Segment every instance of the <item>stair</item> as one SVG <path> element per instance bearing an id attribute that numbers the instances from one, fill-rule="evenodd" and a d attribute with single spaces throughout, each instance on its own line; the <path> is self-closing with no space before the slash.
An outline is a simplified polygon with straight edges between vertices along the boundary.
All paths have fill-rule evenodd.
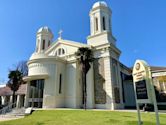
<path id="1" fill-rule="evenodd" d="M 16 108 L 12 109 L 12 111 L 8 113 L 7 114 L 15 116 L 24 116 L 25 114 L 25 108 L 24 107 L 22 108 Z"/>

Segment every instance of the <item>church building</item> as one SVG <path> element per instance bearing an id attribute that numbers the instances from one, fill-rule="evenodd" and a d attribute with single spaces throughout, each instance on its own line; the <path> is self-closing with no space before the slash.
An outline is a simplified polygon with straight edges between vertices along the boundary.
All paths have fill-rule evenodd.
<path id="1" fill-rule="evenodd" d="M 122 64 L 119 59 L 121 52 L 116 45 L 116 40 L 112 33 L 112 29 L 111 20 L 112 12 L 108 5 L 104 2 L 95 2 L 89 13 L 90 17 L 90 34 L 87 38 L 87 44 L 80 43 L 75 41 L 67 40 L 63 39 L 60 32 L 59 38 L 55 41 L 53 41 L 53 34 L 50 29 L 46 26 L 42 27 L 37 31 L 36 38 L 36 48 L 34 52 L 31 56 L 28 62 L 28 66 L 29 72 L 27 77 L 24 77 L 24 80 L 27 81 L 27 93 L 25 99 L 25 107 L 48 108 L 82 108 L 83 106 L 82 95 L 83 97 L 82 89 L 82 85 L 80 68 L 76 58 L 75 53 L 80 47 L 86 47 L 90 48 L 93 52 L 94 60 L 92 64 L 90 69 L 87 74 L 87 108 L 92 109 L 109 109 L 111 110 L 124 108 L 125 104 L 124 103 L 123 78 L 126 76 L 131 75 L 131 70 Z"/>

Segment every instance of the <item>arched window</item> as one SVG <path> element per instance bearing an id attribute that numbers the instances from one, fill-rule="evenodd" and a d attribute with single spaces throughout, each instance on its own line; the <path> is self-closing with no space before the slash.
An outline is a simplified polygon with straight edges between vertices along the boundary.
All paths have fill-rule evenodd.
<path id="1" fill-rule="evenodd" d="M 55 56 L 57 56 L 57 52 L 56 50 Z"/>
<path id="2" fill-rule="evenodd" d="M 106 29 L 105 17 L 102 18 L 103 26 L 103 30 L 107 30 Z"/>
<path id="3" fill-rule="evenodd" d="M 60 48 L 56 51 L 55 56 L 60 56 L 65 54 L 65 50 L 62 48 Z"/>
<path id="4" fill-rule="evenodd" d="M 65 54 L 65 52 L 63 48 L 62 50 L 62 54 Z"/>
<path id="5" fill-rule="evenodd" d="M 109 30 L 111 30 L 111 19 L 109 17 Z"/>
<path id="6" fill-rule="evenodd" d="M 61 55 L 61 49 L 58 49 L 58 55 Z"/>
<path id="7" fill-rule="evenodd" d="M 43 40 L 42 50 L 46 49 L 45 48 L 45 40 Z"/>
<path id="8" fill-rule="evenodd" d="M 62 74 L 60 74 L 59 77 L 59 94 L 63 93 L 62 92 Z"/>
<path id="9" fill-rule="evenodd" d="M 48 48 L 50 45 L 50 39 L 48 42 Z"/>
<path id="10" fill-rule="evenodd" d="M 98 31 L 98 18 L 96 16 L 95 21 L 95 27 L 96 29 L 94 30 Z"/>

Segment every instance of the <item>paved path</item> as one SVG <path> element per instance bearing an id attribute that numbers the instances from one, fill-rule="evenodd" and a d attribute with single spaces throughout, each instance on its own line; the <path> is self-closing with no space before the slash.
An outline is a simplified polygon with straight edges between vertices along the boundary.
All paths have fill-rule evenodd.
<path id="1" fill-rule="evenodd" d="M 24 116 L 16 116 L 4 115 L 0 115 L 0 121 L 4 121 L 13 120 L 17 119 L 24 118 Z"/>

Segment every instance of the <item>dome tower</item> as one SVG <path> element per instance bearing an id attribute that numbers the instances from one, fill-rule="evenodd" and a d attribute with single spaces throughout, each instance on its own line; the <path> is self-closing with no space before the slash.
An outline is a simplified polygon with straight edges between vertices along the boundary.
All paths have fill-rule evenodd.
<path id="1" fill-rule="evenodd" d="M 103 1 L 98 1 L 100 2 L 96 2 L 93 6 L 91 10 L 89 16 L 90 14 L 90 36 L 88 36 L 87 41 L 88 39 L 88 44 L 93 46 L 97 46 L 102 44 L 109 43 L 115 44 L 115 39 L 112 35 L 111 22 L 111 18 L 112 12 L 110 8 L 108 7 L 107 3 Z"/>
<path id="2" fill-rule="evenodd" d="M 44 52 L 44 50 L 48 48 L 50 45 L 52 41 L 53 37 L 53 35 L 50 29 L 46 26 L 45 27 L 41 27 L 37 32 L 36 41 L 36 53 L 40 53 Z"/>

